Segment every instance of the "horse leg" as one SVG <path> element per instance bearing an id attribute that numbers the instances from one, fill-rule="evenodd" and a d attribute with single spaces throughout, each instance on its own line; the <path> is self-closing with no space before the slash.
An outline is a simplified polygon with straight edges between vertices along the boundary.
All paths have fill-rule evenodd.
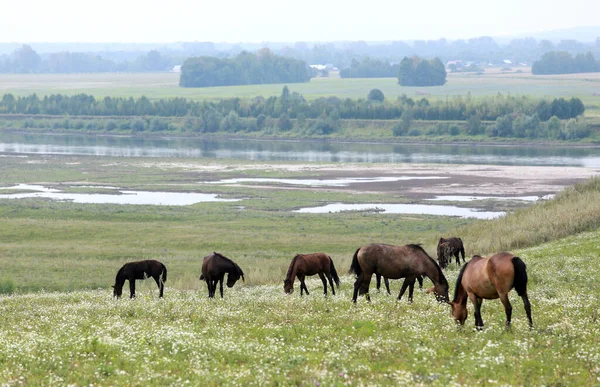
<path id="1" fill-rule="evenodd" d="M 301 297 L 303 294 L 303 289 L 305 293 L 306 292 L 307 295 L 309 295 L 309 292 L 306 286 L 305 281 L 305 277 L 304 275 L 300 275 L 297 277 L 301 280 L 300 281 Z"/>
<path id="2" fill-rule="evenodd" d="M 506 329 L 510 328 L 512 313 L 512 307 L 507 293 L 503 293 L 505 294 L 499 294 L 499 297 L 505 309 L 506 319 Z"/>
<path id="3" fill-rule="evenodd" d="M 319 276 L 322 281 L 324 288 L 324 295 L 327 296 L 327 281 L 324 274 L 322 272 L 317 274 L 319 275 Z"/>
<path id="4" fill-rule="evenodd" d="M 411 303 L 413 302 L 413 295 L 414 289 L 415 279 L 412 279 L 411 283 L 409 285 L 409 299 L 408 297 L 409 303 Z"/>
<path id="5" fill-rule="evenodd" d="M 220 278 L 219 282 L 220 286 L 220 293 L 222 299 L 223 297 L 223 278 Z M 215 290 L 216 292 L 216 289 Z"/>
<path id="6" fill-rule="evenodd" d="M 362 282 L 362 278 L 363 274 L 361 272 L 361 274 L 357 276 L 357 278 L 354 284 L 354 288 L 353 297 L 352 299 L 353 303 L 356 303 L 360 286 Z"/>
<path id="7" fill-rule="evenodd" d="M 481 307 L 483 299 L 474 295 L 469 297 L 473 303 L 475 308 L 474 309 L 474 313 L 476 329 L 479 330 L 483 329 L 484 324 L 482 319 L 481 316 Z"/>
<path id="8" fill-rule="evenodd" d="M 328 280 L 332 290 L 332 294 L 335 295 L 335 291 L 334 284 L 331 274 L 332 273 L 326 273 L 327 280 Z"/>
<path id="9" fill-rule="evenodd" d="M 381 277 L 383 277 L 379 274 L 376 274 L 376 286 L 377 292 L 380 292 L 381 282 Z"/>
<path id="10" fill-rule="evenodd" d="M 419 284 L 419 289 L 423 289 L 423 277 L 421 276 L 417 276 L 416 278 Z"/>
<path id="11" fill-rule="evenodd" d="M 460 266 L 460 260 L 459 253 L 457 250 L 454 254 L 457 265 L 458 266 Z"/>
<path id="12" fill-rule="evenodd" d="M 524 305 L 528 320 L 530 329 L 531 328 L 533 328 L 533 326 L 531 314 L 531 306 L 528 297 L 527 293 L 525 293 L 520 297 L 522 297 Z"/>
<path id="13" fill-rule="evenodd" d="M 130 288 L 130 299 L 135 298 L 135 279 L 130 278 L 129 280 Z"/>
<path id="14" fill-rule="evenodd" d="M 389 284 L 389 282 L 388 278 L 384 277 L 384 282 L 387 292 L 388 295 L 391 295 Z"/>
<path id="15" fill-rule="evenodd" d="M 401 289 L 399 293 L 398 300 L 402 300 L 401 299 L 409 284 L 407 279 L 405 277 L 405 279 L 402 285 Z"/>
<path id="16" fill-rule="evenodd" d="M 155 276 L 153 277 L 159 289 L 159 298 L 163 298 L 164 285 L 160 279 L 160 276 Z"/>

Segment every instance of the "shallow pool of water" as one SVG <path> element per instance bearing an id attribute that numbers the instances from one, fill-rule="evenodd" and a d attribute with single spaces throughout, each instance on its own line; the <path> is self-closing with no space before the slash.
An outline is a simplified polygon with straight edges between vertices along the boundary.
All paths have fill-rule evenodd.
<path id="1" fill-rule="evenodd" d="M 194 204 L 202 202 L 229 202 L 238 201 L 242 199 L 227 199 L 221 198 L 216 194 L 193 193 L 177 192 L 164 192 L 134 191 L 114 189 L 115 194 L 75 193 L 69 193 L 63 192 L 58 189 L 35 185 L 20 184 L 16 186 L 0 188 L 0 199 L 46 198 L 58 201 L 69 201 L 74 203 L 95 204 L 118 204 L 182 206 Z M 36 191 L 30 192 L 11 194 L 1 194 L 1 190 L 15 190 Z"/>
<path id="2" fill-rule="evenodd" d="M 323 206 L 302 208 L 293 212 L 302 213 L 311 213 L 315 214 L 348 211 L 370 211 L 388 214 L 415 214 L 428 215 L 455 216 L 467 218 L 486 219 L 492 219 L 505 215 L 505 212 L 501 212 L 479 211 L 474 209 L 452 206 L 438 205 L 404 204 L 354 204 L 333 203 Z"/>
<path id="3" fill-rule="evenodd" d="M 554 197 L 551 193 L 550 195 L 540 196 L 520 196 L 516 197 L 506 196 L 479 196 L 457 195 L 449 195 L 435 196 L 434 198 L 426 199 L 424 200 L 435 201 L 444 201 L 461 202 L 465 202 L 481 200 L 487 200 L 508 201 L 515 200 L 520 201 L 533 202 L 541 200 L 546 200 L 550 199 Z"/>
<path id="4" fill-rule="evenodd" d="M 227 184 L 250 183 L 273 183 L 289 185 L 314 186 L 327 186 L 338 187 L 347 186 L 351 184 L 366 183 L 392 182 L 414 180 L 427 180 L 448 179 L 448 177 L 428 176 L 398 176 L 396 177 L 384 177 L 362 178 L 349 178 L 327 179 L 294 179 L 272 178 L 239 178 L 225 179 L 217 181 L 207 181 L 203 183 L 216 184 Z"/>

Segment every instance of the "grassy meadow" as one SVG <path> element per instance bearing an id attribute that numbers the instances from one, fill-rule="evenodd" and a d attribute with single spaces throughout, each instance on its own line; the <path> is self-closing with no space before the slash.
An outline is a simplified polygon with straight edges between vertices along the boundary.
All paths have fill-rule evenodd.
<path id="1" fill-rule="evenodd" d="M 202 203 L 186 207 L 80 204 L 31 199 L 0 201 L 0 329 L 0 385 L 390 385 L 596 385 L 600 383 L 599 270 L 596 264 L 598 247 L 599 180 L 593 179 L 564 191 L 557 199 L 535 205 L 493 222 L 436 217 L 390 215 L 355 212 L 316 215 L 294 213 L 287 210 L 328 201 L 401 201 L 405 198 L 369 193 L 356 195 L 343 192 L 208 186 L 201 185 L 206 173 L 177 159 L 163 164 L 161 160 L 48 155 L 2 158 L 1 186 L 39 182 L 79 192 L 105 192 L 104 186 L 177 191 L 210 190 L 242 202 Z M 529 331 L 521 300 L 513 293 L 513 328 L 505 332 L 504 311 L 499 301 L 485 301 L 481 312 L 487 329 L 475 332 L 472 311 L 464 328 L 457 328 L 449 315 L 450 308 L 422 292 L 416 292 L 414 304 L 376 293 L 369 304 L 361 297 L 355 306 L 351 301 L 353 278 L 346 274 L 353 251 L 362 244 L 378 241 L 400 244 L 419 242 L 433 255 L 438 235 L 459 232 L 467 246 L 467 254 L 510 249 L 528 264 L 529 290 L 535 328 Z M 296 252 L 325 251 L 332 256 L 343 281 L 335 296 L 324 297 L 319 279 L 308 281 L 310 296 L 284 295 L 282 283 L 289 261 Z M 117 269 L 127 260 L 157 258 L 169 267 L 165 296 L 161 301 L 153 281 L 137 281 L 137 298 L 113 300 L 110 287 Z M 225 289 L 225 299 L 208 300 L 205 285 L 198 280 L 202 256 L 216 250 L 236 260 L 245 271 L 247 281 Z M 259 163 L 245 172 L 246 176 L 297 176 L 290 172 L 264 171 Z M 446 272 L 452 292 L 459 268 L 453 263 Z M 231 177 L 231 173 L 223 169 L 212 176 Z M 392 291 L 397 294 L 401 281 L 392 281 Z M 217 163 L 206 161 L 208 171 Z M 70 189 L 73 182 L 87 183 Z"/>
<path id="2" fill-rule="evenodd" d="M 526 68 L 505 72 L 492 68 L 482 74 L 448 73 L 447 85 L 436 87 L 401 87 L 395 78 L 371 78 L 345 79 L 334 76 L 327 78 L 313 78 L 309 83 L 288 84 L 290 91 L 300 92 L 307 99 L 332 96 L 343 98 L 366 98 L 369 91 L 374 88 L 380 89 L 388 99 L 395 99 L 403 94 L 414 99 L 425 97 L 434 100 L 454 96 L 467 96 L 480 97 L 494 95 L 498 93 L 504 94 L 554 98 L 563 97 L 579 97 L 586 104 L 586 108 L 595 110 L 600 104 L 600 73 L 535 76 Z M 183 88 L 178 86 L 179 73 L 110 73 L 108 74 L 39 74 L 31 75 L 9 74 L 0 74 L 0 94 L 11 93 L 15 95 L 27 95 L 35 93 L 41 96 L 60 93 L 70 95 L 82 93 L 91 94 L 98 98 L 106 96 L 117 97 L 136 97 L 145 96 L 151 99 L 182 97 L 194 100 L 214 99 L 238 97 L 243 98 L 280 96 L 284 84 L 235 86 L 202 88 Z"/>
<path id="3" fill-rule="evenodd" d="M 0 188 L 23 183 L 40 183 L 73 192 L 107 193 L 107 185 L 133 190 L 215 193 L 241 201 L 175 206 L 82 204 L 37 199 L 0 200 L 0 386 L 127 385 L 136 386 L 229 385 L 473 385 L 600 386 L 600 268 L 597 264 L 600 233 L 600 183 L 596 178 L 566 190 L 554 200 L 536 204 L 497 220 L 482 221 L 432 216 L 375 214 L 357 211 L 316 215 L 291 212 L 296 208 L 332 202 L 406 203 L 401 195 L 247 187 L 231 187 L 203 184 L 206 179 L 234 177 L 230 170 L 217 168 L 222 163 L 234 166 L 241 161 L 204 161 L 190 166 L 189 160 L 45 155 L 0 156 Z M 354 249 L 369 242 L 420 243 L 433 255 L 439 235 L 461 235 L 470 254 L 511 250 L 527 263 L 534 329 L 529 331 L 521 299 L 513 291 L 513 328 L 504 330 L 505 313 L 499 301 L 484 301 L 481 314 L 487 328 L 476 332 L 470 303 L 466 326 L 458 329 L 449 314 L 450 308 L 418 290 L 413 304 L 371 290 L 372 302 L 351 303 L 353 277 L 346 275 Z M 310 83 L 288 85 L 310 99 L 326 96 L 364 98 L 372 87 L 381 89 L 388 99 L 402 95 L 440 99 L 455 95 L 487 96 L 498 93 L 554 97 L 580 97 L 586 104 L 588 118 L 600 115 L 600 75 L 533 76 L 529 73 L 489 71 L 482 75 L 449 74 L 447 86 L 428 88 L 399 87 L 394 79 L 313 79 Z M 177 87 L 179 74 L 0 75 L 0 94 L 91 94 L 97 96 L 204 99 L 280 95 L 283 85 L 244 86 L 189 89 Z M 308 280 L 309 296 L 283 294 L 283 280 L 290 260 L 295 253 L 324 251 L 331 255 L 343 280 L 335 296 L 323 297 L 320 279 Z M 169 268 L 164 299 L 159 299 L 154 281 L 137 281 L 137 299 L 124 299 L 113 300 L 110 286 L 119 267 L 127 261 L 158 258 Z M 203 255 L 218 251 L 240 263 L 247 281 L 225 289 L 225 299 L 208 300 L 205 284 L 198 280 Z M 236 173 L 249 177 L 301 177 L 300 173 L 266 170 L 258 162 L 255 168 Z M 454 263 L 445 271 L 453 295 L 458 268 Z M 392 281 L 392 292 L 397 294 L 401 281 Z"/>

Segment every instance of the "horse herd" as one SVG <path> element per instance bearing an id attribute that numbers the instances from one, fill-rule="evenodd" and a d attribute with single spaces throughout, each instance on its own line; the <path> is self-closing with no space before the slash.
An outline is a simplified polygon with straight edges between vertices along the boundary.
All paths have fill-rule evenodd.
<path id="1" fill-rule="evenodd" d="M 437 264 L 419 244 L 410 244 L 402 246 L 374 243 L 358 248 L 353 256 L 349 272 L 356 274 L 352 301 L 356 304 L 358 296 L 364 294 L 366 299 L 371 300 L 368 292 L 373 273 L 376 277 L 378 290 L 382 276 L 390 294 L 388 279 L 404 279 L 398 298 L 400 300 L 408 288 L 408 302 L 412 302 L 415 280 L 422 287 L 423 275 L 430 279 L 434 285 L 426 293 L 433 293 L 438 301 L 451 305 L 453 318 L 462 326 L 467 318 L 467 300 L 470 299 L 474 306 L 475 327 L 480 330 L 484 325 L 481 316 L 481 306 L 483 299 L 500 299 L 504 307 L 506 316 L 506 327 L 511 326 L 512 308 L 507 294 L 514 288 L 523 301 L 529 324 L 532 328 L 531 308 L 527 293 L 527 279 L 526 265 L 519 257 L 507 252 L 501 252 L 486 258 L 476 255 L 466 263 L 463 243 L 460 238 L 453 237 L 448 239 L 440 238 L 437 249 L 438 259 Z M 334 282 L 339 288 L 340 280 L 331 257 L 324 253 L 294 255 L 288 268 L 284 284 L 284 293 L 293 293 L 293 285 L 297 276 L 300 283 L 300 295 L 310 294 L 304 280 L 306 276 L 319 275 L 327 296 L 329 282 L 333 296 L 335 293 Z M 116 274 L 113 296 L 119 298 L 122 294 L 122 290 L 125 280 L 129 281 L 131 298 L 135 298 L 135 280 L 142 280 L 151 277 L 155 280 L 162 298 L 167 277 L 167 267 L 156 259 L 125 263 Z M 203 258 L 202 273 L 199 279 L 206 281 L 209 298 L 214 298 L 218 283 L 221 297 L 223 297 L 223 282 L 227 273 L 227 285 L 230 289 L 240 278 L 245 281 L 243 271 L 235 262 L 219 253 L 215 252 Z M 464 264 L 458 274 L 453 301 L 449 300 L 449 285 L 442 271 L 451 263 L 451 258 L 455 257 L 457 265 L 460 265 L 460 254 Z"/>

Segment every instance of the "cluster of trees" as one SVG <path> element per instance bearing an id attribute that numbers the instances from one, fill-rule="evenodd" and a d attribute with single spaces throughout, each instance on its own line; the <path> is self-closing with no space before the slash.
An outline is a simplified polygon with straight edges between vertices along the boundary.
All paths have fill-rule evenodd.
<path id="1" fill-rule="evenodd" d="M 446 84 L 446 75 L 447 75 L 445 67 L 439 58 L 428 60 L 417 57 L 410 58 L 406 57 L 399 64 L 398 83 L 403 86 L 438 86 Z"/>
<path id="2" fill-rule="evenodd" d="M 591 51 L 586 54 L 577 54 L 574 58 L 568 52 L 562 51 L 552 51 L 543 55 L 541 59 L 533 63 L 532 70 L 532 74 L 560 74 L 579 73 L 600 72 L 600 63 L 596 61 Z"/>
<path id="3" fill-rule="evenodd" d="M 110 72 L 125 72 L 167 71 L 172 69 L 174 60 L 163 57 L 157 50 L 152 50 L 130 61 L 118 62 L 103 58 L 99 55 L 79 52 L 58 52 L 40 56 L 30 45 L 24 45 L 9 55 L 0 56 L 0 73 L 57 73 Z"/>
<path id="4" fill-rule="evenodd" d="M 482 121 L 493 121 L 504 115 L 511 114 L 537 115 L 543 121 L 548 121 L 553 115 L 563 120 L 578 117 L 584 113 L 585 107 L 579 98 L 549 100 L 500 95 L 483 99 L 476 99 L 456 97 L 443 101 L 430 101 L 424 98 L 417 100 L 402 96 L 392 101 L 384 99 L 383 93 L 376 89 L 372 90 L 367 99 L 357 99 L 330 97 L 307 101 L 300 93 L 292 92 L 285 85 L 280 96 L 267 98 L 261 97 L 250 99 L 231 98 L 214 101 L 195 102 L 182 98 L 161 99 L 152 101 L 145 97 L 136 98 L 108 97 L 97 99 L 90 95 L 82 94 L 71 96 L 57 94 L 39 98 L 36 94 L 16 97 L 11 94 L 5 94 L 0 101 L 0 114 L 95 116 L 124 116 L 205 117 L 213 115 L 227 116 L 231 111 L 243 118 L 262 116 L 279 119 L 284 113 L 289 119 L 314 119 L 328 117 L 338 117 L 342 119 L 390 120 L 402 118 L 404 114 L 409 114 L 414 119 L 422 120 L 465 121 L 476 114 Z"/>
<path id="5" fill-rule="evenodd" d="M 232 59 L 222 59 L 215 57 L 194 57 L 186 60 L 181 68 L 180 87 L 201 87 L 258 84 L 281 83 L 297 83 L 310 81 L 310 68 L 304 61 L 274 55 L 269 49 L 262 49 L 256 54 L 244 52 Z"/>
<path id="6" fill-rule="evenodd" d="M 371 57 L 366 57 L 359 61 L 355 59 L 352 60 L 349 68 L 342 69 L 339 73 L 341 78 L 397 78 L 399 71 L 399 64 L 393 64 L 385 61 L 369 58 Z"/>

